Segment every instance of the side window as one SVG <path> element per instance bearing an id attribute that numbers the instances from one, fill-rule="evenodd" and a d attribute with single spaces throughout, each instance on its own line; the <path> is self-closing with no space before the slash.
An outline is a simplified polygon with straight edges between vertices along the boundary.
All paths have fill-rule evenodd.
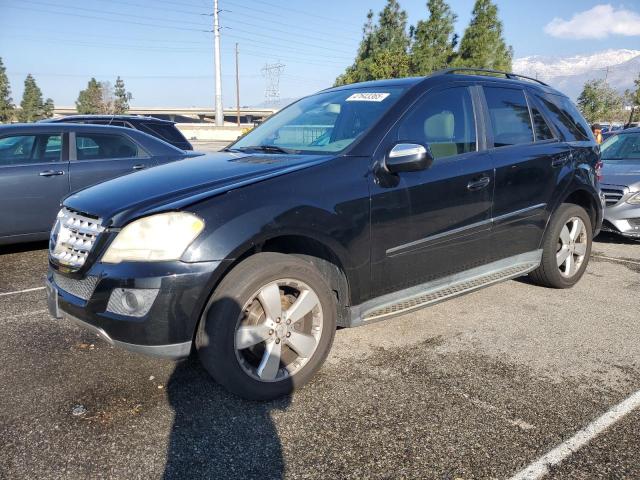
<path id="1" fill-rule="evenodd" d="M 146 156 L 139 149 L 136 144 L 124 136 L 120 135 L 96 133 L 84 133 L 76 132 L 76 148 L 78 160 L 105 159 L 132 158 Z"/>
<path id="2" fill-rule="evenodd" d="M 546 122 L 543 116 L 535 105 L 530 105 L 531 114 L 533 121 L 535 137 L 535 141 L 541 141 L 554 139 L 554 136 L 550 128 Z"/>
<path id="3" fill-rule="evenodd" d="M 582 116 L 568 98 L 557 95 L 546 94 L 542 97 L 539 97 L 552 115 L 555 122 L 562 131 L 565 136 L 567 141 L 582 141 L 591 139 L 592 135 L 588 125 Z"/>
<path id="4" fill-rule="evenodd" d="M 19 135 L 0 138 L 0 166 L 9 165 L 15 165 L 52 162 L 60 160 L 62 145 L 62 139 L 60 134 L 41 134 L 39 135 Z"/>
<path id="5" fill-rule="evenodd" d="M 398 140 L 428 144 L 435 159 L 471 152 L 477 150 L 475 119 L 471 97 L 466 87 L 456 87 L 432 94 L 428 94 L 416 104 L 402 120 L 398 130 Z"/>
<path id="6" fill-rule="evenodd" d="M 534 142 L 533 130 L 527 102 L 523 91 L 519 89 L 513 89 L 494 87 L 484 87 L 484 91 L 490 117 L 495 147 L 501 147 Z"/>

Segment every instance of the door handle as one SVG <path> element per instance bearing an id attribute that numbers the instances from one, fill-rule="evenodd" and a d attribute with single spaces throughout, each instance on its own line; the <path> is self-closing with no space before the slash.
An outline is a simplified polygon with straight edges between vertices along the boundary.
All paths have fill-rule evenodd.
<path id="1" fill-rule="evenodd" d="M 486 176 L 470 181 L 467 186 L 467 189 L 471 191 L 481 190 L 489 185 L 491 180 L 489 176 Z"/>
<path id="2" fill-rule="evenodd" d="M 144 164 L 137 164 L 132 167 L 133 170 L 141 170 L 146 168 L 146 165 Z"/>
<path id="3" fill-rule="evenodd" d="M 552 167 L 559 167 L 563 166 L 572 160 L 572 155 L 570 152 L 568 155 L 564 155 L 557 157 L 554 158 L 551 163 Z"/>
<path id="4" fill-rule="evenodd" d="M 46 177 L 57 176 L 64 175 L 64 171 L 57 171 L 51 170 L 47 170 L 39 173 L 39 176 Z"/>

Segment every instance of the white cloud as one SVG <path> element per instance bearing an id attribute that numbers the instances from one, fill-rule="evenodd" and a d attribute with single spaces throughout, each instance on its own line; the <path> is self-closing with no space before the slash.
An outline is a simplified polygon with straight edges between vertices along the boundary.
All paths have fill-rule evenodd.
<path id="1" fill-rule="evenodd" d="M 602 39 L 611 35 L 640 36 L 640 14 L 621 7 L 617 9 L 610 4 L 600 4 L 588 10 L 574 14 L 569 21 L 556 17 L 544 27 L 545 32 L 553 37 L 577 39 Z"/>

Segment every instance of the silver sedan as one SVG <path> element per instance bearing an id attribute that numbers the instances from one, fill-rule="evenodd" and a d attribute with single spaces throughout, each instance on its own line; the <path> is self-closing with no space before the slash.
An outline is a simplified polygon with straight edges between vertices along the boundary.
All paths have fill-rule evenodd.
<path id="1" fill-rule="evenodd" d="M 603 166 L 602 173 L 601 190 L 605 197 L 606 205 L 604 212 L 604 219 L 603 230 L 612 232 L 640 240 L 640 127 L 621 131 L 604 142 L 601 147 Z"/>

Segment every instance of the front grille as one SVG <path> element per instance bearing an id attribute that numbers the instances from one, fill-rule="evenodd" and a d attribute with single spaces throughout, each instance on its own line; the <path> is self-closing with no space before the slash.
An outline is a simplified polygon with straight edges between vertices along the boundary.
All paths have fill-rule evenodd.
<path id="1" fill-rule="evenodd" d="M 625 193 L 625 188 L 608 186 L 605 188 L 601 188 L 601 190 L 605 196 L 606 206 L 608 207 L 616 205 L 622 198 Z"/>
<path id="2" fill-rule="evenodd" d="M 55 271 L 53 275 L 54 282 L 58 288 L 85 301 L 90 299 L 95 289 L 99 277 L 91 276 L 77 280 L 62 276 Z"/>
<path id="3" fill-rule="evenodd" d="M 101 224 L 101 220 L 72 210 L 65 207 L 60 212 L 55 226 L 52 232 L 52 237 L 50 247 L 50 253 L 51 257 L 61 264 L 76 268 L 81 267 L 85 262 L 87 257 L 91 251 L 100 233 L 104 231 L 104 227 Z"/>

